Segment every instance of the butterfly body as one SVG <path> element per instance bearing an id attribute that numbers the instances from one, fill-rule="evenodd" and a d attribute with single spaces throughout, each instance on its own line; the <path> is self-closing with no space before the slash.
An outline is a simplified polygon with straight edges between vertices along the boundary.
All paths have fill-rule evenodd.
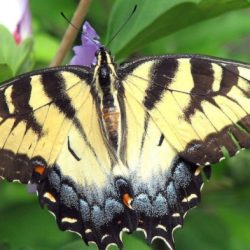
<path id="1" fill-rule="evenodd" d="M 157 237 L 164 240 L 169 249 L 174 249 L 172 232 L 183 225 L 183 219 L 188 210 L 198 204 L 203 183 L 202 171 L 207 178 L 210 178 L 210 164 L 220 161 L 223 157 L 222 147 L 226 149 L 230 155 L 236 154 L 241 148 L 250 148 L 250 65 L 208 57 L 184 55 L 141 58 L 117 67 L 110 54 L 104 47 L 96 54 L 97 64 L 91 68 L 76 66 L 68 66 L 43 70 L 21 76 L 2 85 L 0 91 L 0 176 L 10 181 L 17 180 L 23 183 L 34 182 L 38 184 L 38 194 L 41 205 L 47 205 L 49 210 L 56 215 L 57 223 L 60 229 L 73 231 L 81 235 L 85 242 L 95 242 L 100 249 L 106 249 L 111 244 L 115 244 L 122 249 L 122 232 L 143 231 L 148 242 L 152 243 Z"/>
<path id="2" fill-rule="evenodd" d="M 121 120 L 119 104 L 117 95 L 117 91 L 119 79 L 116 73 L 112 57 L 105 49 L 105 48 L 101 46 L 100 51 L 97 55 L 97 69 L 93 79 L 95 82 L 93 85 L 98 87 L 94 90 L 98 96 L 98 92 L 99 94 L 102 116 L 105 130 L 108 135 L 108 139 L 116 149 L 118 145 L 118 134 Z"/>

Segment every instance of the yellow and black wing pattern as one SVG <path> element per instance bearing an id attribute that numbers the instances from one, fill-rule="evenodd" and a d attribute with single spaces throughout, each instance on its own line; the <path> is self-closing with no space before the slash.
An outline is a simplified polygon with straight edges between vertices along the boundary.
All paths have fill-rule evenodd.
<path id="1" fill-rule="evenodd" d="M 183 225 L 183 219 L 188 210 L 197 205 L 200 200 L 200 192 L 204 181 L 202 175 L 210 179 L 211 169 L 210 164 L 218 162 L 224 158 L 224 153 L 233 156 L 241 149 L 250 147 L 250 65 L 195 55 L 150 57 L 138 59 L 124 64 L 119 67 L 114 65 L 111 55 L 102 47 L 97 54 L 97 64 L 90 69 L 78 66 L 68 66 L 43 70 L 21 76 L 0 86 L 0 176 L 9 181 L 19 181 L 23 183 L 36 183 L 40 204 L 45 205 L 55 214 L 59 229 L 73 231 L 80 235 L 86 243 L 95 242 L 100 250 L 104 250 L 113 243 L 122 248 L 122 232 L 143 231 L 149 244 L 158 238 L 164 240 L 169 249 L 174 249 L 173 231 Z"/>
<path id="2" fill-rule="evenodd" d="M 83 69 L 77 71 L 72 67 L 67 67 L 67 69 L 50 69 L 38 71 L 30 74 L 26 74 L 16 78 L 0 86 L 0 176 L 10 181 L 18 181 L 22 183 L 28 183 L 34 181 L 36 174 L 43 173 L 47 166 L 51 165 L 55 162 L 70 128 L 72 123 L 76 126 L 79 122 L 76 117 L 76 107 L 81 105 L 82 100 L 78 100 L 82 91 L 88 93 L 88 86 L 82 85 L 82 78 L 88 79 L 89 73 Z M 69 78 L 69 82 L 64 80 Z"/>
<path id="3" fill-rule="evenodd" d="M 151 58 L 141 59 L 125 66 L 125 71 L 130 71 L 130 74 L 124 74 L 124 88 L 128 97 L 128 103 L 132 99 L 136 100 L 150 117 L 160 130 L 166 141 L 177 151 L 179 155 L 189 161 L 203 166 L 220 161 L 223 157 L 222 148 L 226 150 L 230 156 L 234 155 L 242 148 L 250 148 L 250 142 L 249 138 L 250 128 L 250 66 L 248 65 L 213 58 L 198 56 L 179 56 L 181 57 L 171 56 Z"/>
<path id="4" fill-rule="evenodd" d="M 121 83 L 121 98 L 125 111 L 123 145 L 120 153 L 122 161 L 128 166 L 132 174 L 131 181 L 134 192 L 132 207 L 139 213 L 138 230 L 142 230 L 150 243 L 157 238 L 163 239 L 170 249 L 174 249 L 172 232 L 183 224 L 183 218 L 188 210 L 197 205 L 200 199 L 200 191 L 203 184 L 202 171 L 208 179 L 211 173 L 210 164 L 218 162 L 224 158 L 224 154 L 233 156 L 241 149 L 250 148 L 250 69 L 249 65 L 214 58 L 195 55 L 186 55 L 182 56 L 166 56 L 146 58 L 142 58 L 122 66 L 118 71 L 119 78 Z"/>

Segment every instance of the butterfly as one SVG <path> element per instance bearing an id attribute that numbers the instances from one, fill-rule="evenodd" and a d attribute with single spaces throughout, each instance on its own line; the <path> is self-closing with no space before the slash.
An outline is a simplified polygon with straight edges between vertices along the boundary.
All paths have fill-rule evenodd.
<path id="1" fill-rule="evenodd" d="M 46 205 L 55 216 L 59 229 L 77 232 L 86 243 L 95 242 L 100 250 L 107 249 L 112 243 L 122 248 L 122 232 L 143 231 L 147 242 L 151 244 L 157 238 L 163 239 L 169 249 L 174 249 L 173 231 L 182 226 L 185 213 L 199 203 L 203 182 L 211 176 L 211 164 L 224 160 L 224 152 L 233 157 L 240 149 L 250 148 L 250 65 L 216 58 L 196 55 L 168 55 L 139 58 L 121 65 L 116 65 L 110 52 L 103 46 L 96 52 L 96 65 L 91 67 L 75 66 L 66 66 L 46 69 L 24 74 L 6 82 L 0 86 L 0 177 L 9 181 L 18 181 L 22 183 L 36 183 L 39 201 L 42 206 Z"/>

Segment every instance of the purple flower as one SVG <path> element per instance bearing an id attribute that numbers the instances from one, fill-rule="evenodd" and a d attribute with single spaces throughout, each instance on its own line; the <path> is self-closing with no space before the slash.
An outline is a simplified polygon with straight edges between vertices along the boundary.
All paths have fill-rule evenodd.
<path id="1" fill-rule="evenodd" d="M 7 1 L 0 1 L 0 24 L 1 24 L 8 28 L 11 33 L 12 33 L 15 40 L 18 45 L 22 40 L 23 40 L 28 37 L 31 36 L 32 31 L 31 26 L 31 17 L 29 8 L 29 4 L 28 0 L 9 0 Z"/>
<path id="2" fill-rule="evenodd" d="M 76 65 L 91 66 L 91 65 L 96 63 L 95 53 L 101 46 L 100 42 L 99 41 L 99 37 L 96 32 L 87 21 L 86 21 L 83 26 L 83 33 L 81 38 L 82 42 L 82 45 L 73 47 L 73 50 L 75 54 L 73 58 L 71 59 L 70 64 L 72 65 Z"/>

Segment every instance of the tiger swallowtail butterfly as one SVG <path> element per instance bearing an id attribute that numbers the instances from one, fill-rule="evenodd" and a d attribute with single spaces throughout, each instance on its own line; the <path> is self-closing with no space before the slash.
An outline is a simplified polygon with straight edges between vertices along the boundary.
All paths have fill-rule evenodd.
<path id="1" fill-rule="evenodd" d="M 40 205 L 47 205 L 49 210 L 55 214 L 59 229 L 73 231 L 80 235 L 86 243 L 95 242 L 100 250 L 106 249 L 112 243 L 122 248 L 122 232 L 144 231 L 147 242 L 151 243 L 157 238 L 164 240 L 169 249 L 174 249 L 173 231 L 183 225 L 183 219 L 188 210 L 199 204 L 204 178 L 210 178 L 210 165 L 223 159 L 223 148 L 232 157 L 242 148 L 250 148 L 250 65 L 221 59 L 196 55 L 168 55 L 142 58 L 117 66 L 107 49 L 102 46 L 96 55 L 97 64 L 91 68 L 80 66 L 66 66 L 46 69 L 25 74 L 6 82 L 0 86 L 0 177 L 9 181 L 18 181 L 22 183 L 36 183 Z"/>

